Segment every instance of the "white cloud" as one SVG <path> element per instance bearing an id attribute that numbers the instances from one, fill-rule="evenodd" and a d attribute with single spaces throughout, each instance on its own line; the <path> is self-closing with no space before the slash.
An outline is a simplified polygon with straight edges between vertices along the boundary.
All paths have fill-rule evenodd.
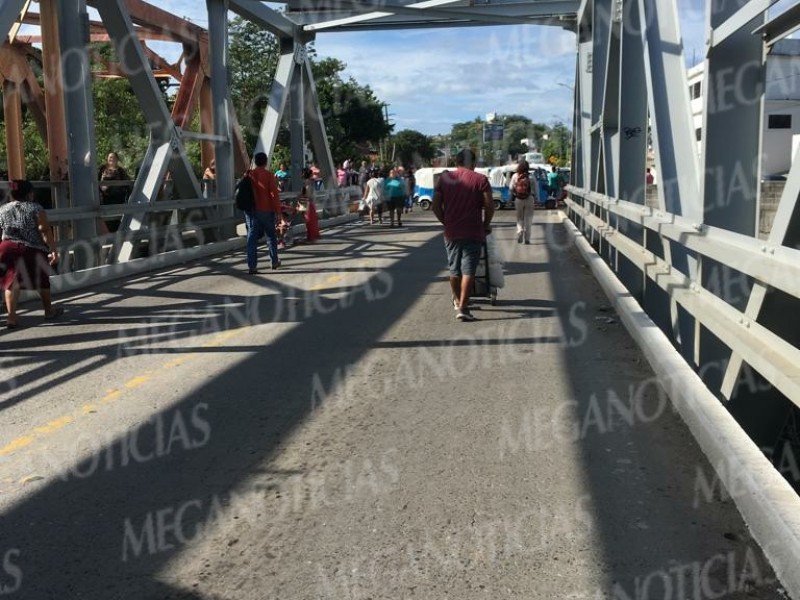
<path id="1" fill-rule="evenodd" d="M 319 57 L 334 56 L 347 64 L 345 76 L 353 76 L 359 83 L 369 85 L 381 100 L 387 102 L 397 130 L 411 128 L 430 134 L 448 132 L 452 123 L 469 120 L 490 112 L 523 114 L 538 122 L 552 123 L 555 119 L 572 124 L 572 98 L 568 87 L 573 85 L 575 66 L 575 34 L 556 27 L 521 25 L 466 28 L 428 29 L 344 33 L 320 32 L 315 43 Z M 705 8 L 704 0 L 678 0 L 687 61 L 703 55 Z M 159 6 L 181 17 L 187 17 L 200 26 L 207 26 L 208 18 L 204 3 L 193 0 L 165 0 Z M 180 46 L 166 44 L 157 48 L 171 61 L 180 54 Z"/>

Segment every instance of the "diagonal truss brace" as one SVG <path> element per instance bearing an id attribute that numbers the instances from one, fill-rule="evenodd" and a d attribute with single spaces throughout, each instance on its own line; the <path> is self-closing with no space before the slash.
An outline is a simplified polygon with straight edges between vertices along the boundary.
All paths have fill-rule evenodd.
<path id="1" fill-rule="evenodd" d="M 324 178 L 327 188 L 333 188 L 335 170 L 324 126 L 324 122 L 309 60 L 306 54 L 304 45 L 284 40 L 282 44 L 281 53 L 270 93 L 267 109 L 264 116 L 256 145 L 255 152 L 264 152 L 271 157 L 275 145 L 292 85 L 300 83 L 305 99 L 303 112 L 311 139 L 313 149 Z"/>
<path id="2" fill-rule="evenodd" d="M 764 249 L 766 252 L 769 247 L 783 246 L 790 233 L 790 228 L 793 218 L 800 206 L 800 153 L 796 153 L 795 157 L 775 215 L 774 222 Z M 743 363 L 741 355 L 733 352 L 725 372 L 721 389 L 721 393 L 726 399 L 730 399 L 738 381 Z M 757 281 L 753 286 L 744 314 L 745 320 L 758 321 L 768 290 L 767 286 Z"/>
<path id="3" fill-rule="evenodd" d="M 26 4 L 26 0 L 3 0 L 0 4 L 0 40 L 5 41 L 13 26 L 20 16 Z"/>
<path id="4" fill-rule="evenodd" d="M 95 5 L 111 37 L 121 65 L 128 76 L 150 128 L 151 141 L 144 164 L 138 175 L 129 200 L 129 204 L 148 204 L 156 199 L 155 190 L 163 183 L 169 165 L 178 192 L 185 198 L 202 198 L 201 189 L 180 139 L 179 132 L 166 106 L 152 72 L 145 52 L 136 35 L 135 29 L 122 0 L 106 0 Z M 121 231 L 135 231 L 142 228 L 147 213 L 128 214 L 122 221 Z M 135 244 L 127 242 L 115 249 L 117 261 L 129 260 L 135 251 Z M 157 177 L 157 181 L 152 180 L 154 173 Z"/>
<path id="5" fill-rule="evenodd" d="M 307 25 L 304 29 L 307 31 L 316 31 L 333 28 L 344 25 L 349 25 L 377 19 L 394 14 L 391 8 L 385 11 L 374 11 L 370 12 L 314 24 Z M 460 0 L 426 0 L 407 5 L 407 9 L 424 9 L 453 4 Z"/>
<path id="6" fill-rule="evenodd" d="M 300 27 L 298 25 L 281 14 L 271 9 L 259 2 L 255 2 L 251 0 L 229 0 L 230 9 L 242 17 L 264 27 L 272 33 L 280 38 L 290 38 L 294 39 L 300 31 Z"/>

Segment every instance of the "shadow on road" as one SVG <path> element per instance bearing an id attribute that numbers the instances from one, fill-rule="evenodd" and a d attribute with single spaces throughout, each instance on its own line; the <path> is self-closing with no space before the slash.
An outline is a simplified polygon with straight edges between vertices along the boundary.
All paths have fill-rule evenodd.
<path id="1" fill-rule="evenodd" d="M 392 243 L 405 257 L 386 270 L 374 271 L 366 282 L 353 288 L 337 288 L 338 298 L 315 297 L 323 309 L 301 320 L 289 333 L 260 348 L 248 347 L 249 356 L 162 412 L 157 412 L 132 440 L 131 432 L 100 449 L 72 470 L 72 474 L 41 489 L 4 513 L 0 538 L 5 547 L 19 549 L 17 564 L 24 575 L 20 598 L 154 599 L 179 598 L 201 600 L 204 596 L 171 588 L 157 577 L 170 561 L 185 549 L 183 542 L 219 517 L 219 512 L 254 473 L 252 469 L 276 452 L 292 430 L 312 412 L 312 381 L 334 382 L 344 365 L 355 364 L 409 308 L 396 291 L 419 295 L 441 268 L 425 258 L 424 248 L 441 241 L 433 237 L 412 251 L 408 244 Z M 121 289 L 112 300 L 144 294 L 161 301 L 157 308 L 129 308 L 94 306 L 72 312 L 72 317 L 112 323 L 165 319 L 175 324 L 170 334 L 184 339 L 196 334 L 199 325 L 229 299 L 209 294 L 183 294 L 165 289 L 183 270 L 153 276 L 147 290 Z M 87 332 L 29 339 L 25 347 L 13 349 L 20 362 L 47 356 L 47 364 L 62 364 L 56 382 L 115 361 L 119 343 L 116 331 Z M 292 288 L 276 278 L 258 280 L 272 295 L 266 296 L 253 320 L 267 323 L 274 314 L 277 295 L 292 295 L 302 303 L 308 294 L 321 294 Z M 349 231 L 348 257 L 359 256 L 359 248 L 368 249 L 371 232 Z M 6 407 L 43 391 L 43 386 L 33 386 L 6 401 Z M 322 344 L 330 345 L 330 352 L 314 352 L 322 361 L 310 362 L 309 350 Z M 222 260 L 210 268 L 215 273 L 230 273 L 231 267 Z M 41 371 L 33 369 L 25 376 L 24 383 L 34 384 Z M 86 368 L 74 366 L 90 355 L 100 359 Z M 177 309 L 180 314 L 198 314 L 173 321 Z M 78 344 L 95 346 L 87 350 L 74 350 Z M 158 340 L 142 339 L 144 346 Z"/>

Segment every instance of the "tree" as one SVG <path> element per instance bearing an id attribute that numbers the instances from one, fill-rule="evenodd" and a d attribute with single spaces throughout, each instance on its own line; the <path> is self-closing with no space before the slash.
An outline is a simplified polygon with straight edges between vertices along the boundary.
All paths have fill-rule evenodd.
<path id="1" fill-rule="evenodd" d="M 229 61 L 228 71 L 232 101 L 248 148 L 254 147 L 268 103 L 275 72 L 280 54 L 279 42 L 275 36 L 252 22 L 237 16 L 229 22 Z M 288 136 L 285 132 L 279 141 L 288 145 Z"/>
<path id="2" fill-rule="evenodd" d="M 541 151 L 547 161 L 558 166 L 563 166 L 569 162 L 571 154 L 571 148 L 572 140 L 570 131 L 562 122 L 557 122 L 547 131 L 547 137 L 542 146 Z"/>
<path id="3" fill-rule="evenodd" d="M 105 164 L 107 154 L 112 151 L 117 152 L 120 156 L 120 161 L 132 178 L 143 158 L 149 143 L 149 134 L 146 120 L 137 99 L 126 79 L 101 79 L 94 82 L 93 92 L 95 115 L 96 158 L 99 165 Z"/>
<path id="4" fill-rule="evenodd" d="M 396 155 L 403 166 L 410 166 L 419 167 L 431 161 L 436 156 L 438 152 L 431 139 L 418 131 L 412 130 L 402 130 L 392 138 L 396 148 Z"/>
<path id="5" fill-rule="evenodd" d="M 342 61 L 332 58 L 326 58 L 317 62 L 312 62 L 312 70 L 315 80 L 321 109 L 334 162 L 338 164 L 349 158 L 354 159 L 363 154 L 364 146 L 378 141 L 391 134 L 392 126 L 386 122 L 383 112 L 383 105 L 377 98 L 369 86 L 361 86 L 352 77 L 345 81 L 341 78 L 346 65 Z"/>

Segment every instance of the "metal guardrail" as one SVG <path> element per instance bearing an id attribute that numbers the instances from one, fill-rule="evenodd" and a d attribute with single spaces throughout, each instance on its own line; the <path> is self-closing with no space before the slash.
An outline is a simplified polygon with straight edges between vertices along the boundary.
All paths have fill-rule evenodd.
<path id="1" fill-rule="evenodd" d="M 646 235 L 655 235 L 682 245 L 697 258 L 699 273 L 706 258 L 747 275 L 767 286 L 781 290 L 794 297 L 800 297 L 800 250 L 767 244 L 752 237 L 692 222 L 682 217 L 568 185 L 571 197 L 566 200 L 569 211 L 578 218 L 573 220 L 591 243 L 611 246 L 640 270 L 645 277 L 665 291 L 700 324 L 711 332 L 796 405 L 800 407 L 800 349 L 749 317 L 689 276 L 612 225 L 609 215 L 643 227 Z"/>
<path id="2" fill-rule="evenodd" d="M 221 252 L 226 251 L 225 239 L 210 240 L 213 236 L 205 235 L 201 232 L 237 225 L 243 222 L 243 215 L 235 210 L 233 216 L 214 217 L 196 221 L 196 212 L 187 221 L 185 212 L 206 209 L 216 212 L 225 212 L 234 205 L 233 197 L 215 197 L 211 198 L 161 199 L 150 202 L 130 202 L 115 204 L 103 204 L 93 207 L 69 207 L 59 206 L 47 209 L 48 219 L 58 232 L 58 245 L 62 253 L 68 256 L 78 247 L 84 252 L 94 247 L 97 254 L 94 263 L 87 264 L 85 268 L 93 268 L 105 263 L 102 249 L 125 242 L 149 242 L 172 238 L 173 242 L 186 234 L 195 234 L 192 245 L 212 246 L 219 243 Z M 77 239 L 72 236 L 72 225 L 75 221 L 95 219 L 99 221 L 123 218 L 128 215 L 154 215 L 179 211 L 178 222 L 166 224 L 146 223 L 139 229 L 100 234 L 88 239 Z M 334 217 L 347 213 L 350 203 L 361 196 L 361 190 L 357 185 L 329 190 L 315 191 L 312 199 L 321 217 Z M 49 189 L 51 198 L 57 198 L 57 204 L 69 203 L 67 182 L 38 182 L 33 182 L 35 190 Z M 133 186 L 134 181 L 103 181 L 103 185 L 114 187 Z M 293 202 L 301 195 L 297 192 L 281 192 L 281 200 Z M 10 187 L 10 183 L 0 181 L 0 199 L 6 197 Z M 61 267 L 69 271 L 80 272 L 73 260 L 67 260 Z M 151 256 L 160 254 L 159 244 L 147 248 Z M 162 245 L 163 251 L 175 252 L 174 243 L 170 246 Z M 177 252 L 190 249 L 188 245 Z"/>

